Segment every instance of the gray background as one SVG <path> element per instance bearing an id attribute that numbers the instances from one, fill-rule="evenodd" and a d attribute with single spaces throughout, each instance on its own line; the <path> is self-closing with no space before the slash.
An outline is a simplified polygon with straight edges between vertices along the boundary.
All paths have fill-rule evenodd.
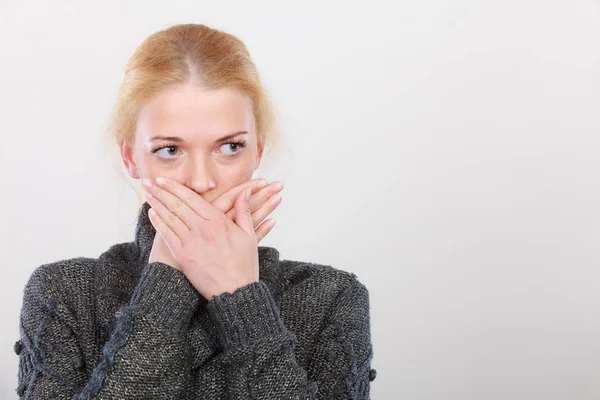
<path id="1" fill-rule="evenodd" d="M 263 243 L 278 248 L 283 258 L 325 263 L 355 273 L 371 292 L 374 367 L 380 372 L 372 387 L 373 398 L 422 400 L 600 399 L 600 212 L 600 117 L 600 5 L 598 1 L 471 0 L 369 1 L 168 1 L 5 1 L 0 1 L 0 173 L 0 248 L 3 276 L 0 280 L 0 398 L 15 398 L 17 359 L 11 347 L 18 338 L 18 320 L 23 286 L 34 268 L 43 263 L 79 256 L 97 256 L 114 243 L 132 240 L 138 200 L 126 181 L 117 174 L 105 152 L 102 136 L 128 57 L 147 35 L 175 23 L 200 22 L 236 34 L 246 42 L 275 101 L 289 149 L 273 166 L 255 175 L 284 181 L 283 202 L 274 215 L 278 223 Z"/>

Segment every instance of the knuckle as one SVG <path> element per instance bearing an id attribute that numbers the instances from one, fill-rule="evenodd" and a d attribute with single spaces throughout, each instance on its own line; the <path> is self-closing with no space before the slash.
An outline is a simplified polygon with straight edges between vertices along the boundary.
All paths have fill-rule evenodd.
<path id="1" fill-rule="evenodd" d="M 236 197 L 232 197 L 234 196 L 231 197 L 227 197 L 227 204 L 229 207 L 233 207 L 235 204 Z"/>
<path id="2" fill-rule="evenodd" d="M 172 212 L 175 213 L 181 209 L 181 207 L 182 203 L 179 201 L 174 201 L 170 207 L 169 207 Z"/>
<path id="3" fill-rule="evenodd" d="M 219 228 L 224 230 L 228 228 L 228 219 L 224 216 L 217 218 L 217 221 Z"/>
<path id="4" fill-rule="evenodd" d="M 194 192 L 194 194 L 186 194 L 184 197 L 184 202 L 187 204 L 192 205 L 195 203 L 196 197 L 197 196 Z"/>
<path id="5" fill-rule="evenodd" d="M 168 220 L 171 222 L 175 222 L 178 217 L 172 212 L 171 211 L 168 215 Z"/>

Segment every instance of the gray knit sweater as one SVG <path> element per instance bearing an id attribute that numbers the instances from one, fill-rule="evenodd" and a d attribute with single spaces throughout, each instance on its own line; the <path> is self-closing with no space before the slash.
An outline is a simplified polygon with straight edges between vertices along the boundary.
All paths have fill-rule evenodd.
<path id="1" fill-rule="evenodd" d="M 147 263 L 155 232 L 147 216 L 149 204 L 144 202 L 139 212 L 134 241 L 115 244 L 97 258 L 73 258 L 39 266 L 30 277 L 25 287 L 20 322 L 20 338 L 15 344 L 15 351 L 19 356 L 18 385 L 16 390 L 21 399 L 370 399 L 369 386 L 377 373 L 371 366 L 373 354 L 371 341 L 369 295 L 365 286 L 358 281 L 356 275 L 319 264 L 279 259 L 278 250 L 259 245 L 259 281 L 207 301 L 190 283 L 182 272 L 160 262 Z"/>

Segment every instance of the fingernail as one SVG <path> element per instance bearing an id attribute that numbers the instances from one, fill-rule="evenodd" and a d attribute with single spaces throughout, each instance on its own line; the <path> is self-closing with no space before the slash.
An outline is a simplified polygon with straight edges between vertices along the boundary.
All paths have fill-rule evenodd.
<path id="1" fill-rule="evenodd" d="M 165 182 L 167 182 L 165 178 L 161 177 L 158 177 L 154 180 L 158 183 L 156 184 L 163 185 L 167 183 Z"/>
<path id="2" fill-rule="evenodd" d="M 147 178 L 144 178 L 142 182 L 143 186 L 148 187 L 146 188 L 150 188 L 152 184 L 151 185 L 151 180 Z"/>
<path id="3" fill-rule="evenodd" d="M 273 187 L 273 189 L 274 191 L 278 191 L 282 189 L 283 187 L 283 185 L 279 182 L 277 182 Z"/>
<path id="4" fill-rule="evenodd" d="M 272 204 L 276 204 L 280 202 L 282 198 L 280 195 L 276 195 L 276 196 L 272 198 L 271 202 Z"/>
<path id="5" fill-rule="evenodd" d="M 256 187 L 261 188 L 266 187 L 268 183 L 265 179 L 261 179 L 257 184 Z"/>

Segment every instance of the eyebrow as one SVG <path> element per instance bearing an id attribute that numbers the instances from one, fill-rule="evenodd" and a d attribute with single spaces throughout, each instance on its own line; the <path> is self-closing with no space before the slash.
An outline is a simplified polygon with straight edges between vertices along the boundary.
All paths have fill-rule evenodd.
<path id="1" fill-rule="evenodd" d="M 149 141 L 159 140 L 163 140 L 177 142 L 185 142 L 183 141 L 185 140 L 180 137 L 174 136 L 164 136 L 159 135 L 152 137 Z M 216 140 L 215 143 L 220 143 L 224 142 L 241 134 L 248 134 L 248 132 L 246 131 L 240 131 L 225 136 Z"/>

